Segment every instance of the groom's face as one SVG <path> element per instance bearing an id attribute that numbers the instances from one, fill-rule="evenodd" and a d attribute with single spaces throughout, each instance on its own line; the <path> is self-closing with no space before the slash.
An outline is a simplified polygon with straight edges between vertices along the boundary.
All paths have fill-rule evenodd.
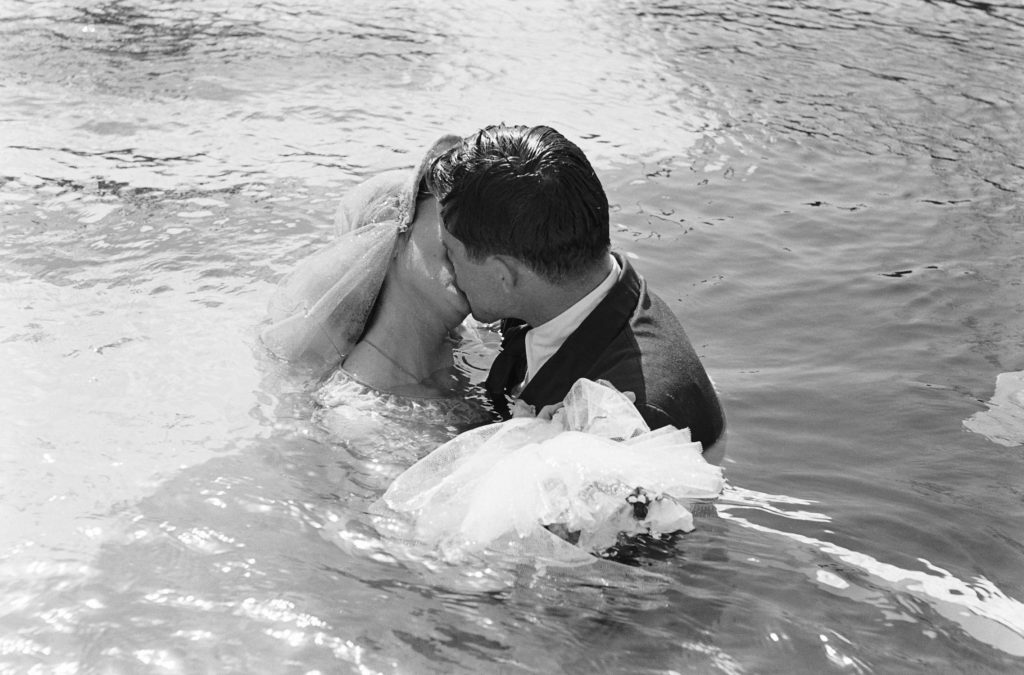
<path id="1" fill-rule="evenodd" d="M 462 242 L 450 234 L 442 224 L 441 230 L 443 243 L 449 260 L 455 273 L 455 282 L 467 299 L 474 317 L 481 322 L 490 322 L 507 317 L 507 309 L 503 307 L 501 300 L 505 295 L 492 258 L 486 258 L 481 261 L 472 260 Z"/>

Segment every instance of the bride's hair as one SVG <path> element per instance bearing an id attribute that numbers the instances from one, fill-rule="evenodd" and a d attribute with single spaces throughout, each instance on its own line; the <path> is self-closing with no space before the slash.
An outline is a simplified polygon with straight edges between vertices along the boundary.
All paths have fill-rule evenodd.
<path id="1" fill-rule="evenodd" d="M 510 255 L 522 261 L 542 277 L 556 283 L 583 275 L 605 258 L 610 247 L 608 201 L 598 177 L 581 149 L 549 126 L 507 126 L 503 124 L 485 128 L 436 158 L 427 175 L 430 190 L 439 201 L 444 228 L 465 246 L 468 254 L 475 259 L 496 254 Z"/>

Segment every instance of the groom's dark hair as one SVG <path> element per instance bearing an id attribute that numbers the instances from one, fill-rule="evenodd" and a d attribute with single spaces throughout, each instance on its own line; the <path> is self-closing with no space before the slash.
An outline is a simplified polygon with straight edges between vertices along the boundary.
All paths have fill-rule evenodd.
<path id="1" fill-rule="evenodd" d="M 488 255 L 501 254 L 516 257 L 548 281 L 557 282 L 582 275 L 606 256 L 610 248 L 608 201 L 598 177 L 582 151 L 558 132 L 547 126 L 507 126 L 503 124 L 486 127 L 435 159 L 428 174 L 431 190 L 441 205 L 441 217 L 446 230 L 464 245 L 470 257 L 478 260 Z"/>

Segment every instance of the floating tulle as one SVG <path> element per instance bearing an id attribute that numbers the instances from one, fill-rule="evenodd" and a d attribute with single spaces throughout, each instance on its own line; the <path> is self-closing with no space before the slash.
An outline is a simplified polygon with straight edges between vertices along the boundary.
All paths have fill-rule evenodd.
<path id="1" fill-rule="evenodd" d="M 373 509 L 377 514 L 394 516 L 408 526 L 403 534 L 453 559 L 486 549 L 572 561 L 587 557 L 585 551 L 598 552 L 615 543 L 620 533 L 692 531 L 692 516 L 686 506 L 688 500 L 718 497 L 723 486 L 721 469 L 704 461 L 700 444 L 690 440 L 689 430 L 667 427 L 651 432 L 629 399 L 613 389 L 588 380 L 578 380 L 566 398 L 565 405 L 550 421 L 537 418 L 515 418 L 461 434 L 412 466 L 397 479 Z M 640 487 L 651 500 L 639 518 L 627 498 L 636 494 Z M 545 526 L 580 534 L 576 547 L 551 533 Z"/>

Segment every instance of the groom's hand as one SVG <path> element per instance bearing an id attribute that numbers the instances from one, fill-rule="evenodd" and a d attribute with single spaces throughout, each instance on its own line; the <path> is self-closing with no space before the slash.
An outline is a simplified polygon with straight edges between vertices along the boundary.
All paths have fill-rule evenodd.
<path id="1" fill-rule="evenodd" d="M 516 398 L 512 402 L 510 409 L 510 414 L 512 418 L 527 417 L 536 417 L 536 411 L 534 406 L 527 403 L 521 399 Z"/>
<path id="2" fill-rule="evenodd" d="M 547 421 L 551 421 L 555 413 L 559 410 L 564 407 L 564 402 L 560 402 L 543 406 L 537 415 L 537 418 Z"/>

